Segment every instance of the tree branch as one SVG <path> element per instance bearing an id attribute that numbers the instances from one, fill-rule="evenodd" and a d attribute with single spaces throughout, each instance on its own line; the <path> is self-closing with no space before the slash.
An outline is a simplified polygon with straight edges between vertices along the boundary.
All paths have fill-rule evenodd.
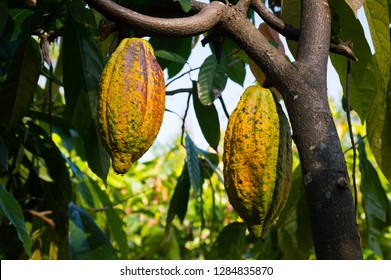
<path id="1" fill-rule="evenodd" d="M 230 115 L 228 112 L 228 111 L 225 104 L 224 100 L 222 96 L 219 96 L 219 101 L 220 101 L 224 112 L 227 119 L 229 119 Z"/>
<path id="2" fill-rule="evenodd" d="M 290 88 L 289 84 L 294 80 L 289 78 L 295 74 L 295 70 L 282 53 L 269 43 L 268 41 L 250 21 L 238 11 L 235 9 L 226 9 L 226 13 L 223 19 L 221 20 L 220 25 L 229 35 L 234 40 L 245 50 L 248 55 L 262 70 L 274 86 L 284 95 L 289 91 L 285 90 L 279 90 L 282 88 L 286 89 Z M 283 96 L 284 100 L 287 96 Z"/>
<path id="3" fill-rule="evenodd" d="M 201 9 L 197 14 L 184 18 L 160 18 L 143 15 L 121 6 L 109 0 L 84 0 L 92 7 L 98 10 L 103 14 L 135 29 L 142 30 L 145 34 L 171 37 L 190 36 L 202 33 L 214 27 L 222 27 L 248 54 L 261 68 L 267 75 L 270 80 L 273 84 L 280 84 L 286 88 L 288 87 L 289 78 L 295 70 L 282 54 L 275 48 L 268 41 L 248 19 L 243 10 L 251 2 L 247 0 L 238 1 L 239 6 L 225 5 L 218 1 L 214 1 L 208 4 L 201 4 L 196 1 L 192 1 L 192 6 L 195 9 Z"/>
<path id="4" fill-rule="evenodd" d="M 291 25 L 287 24 L 271 12 L 269 10 L 266 6 L 262 0 L 252 0 L 251 2 L 251 6 L 258 15 L 272 28 L 278 32 L 286 38 L 286 39 L 296 41 L 298 40 L 300 32 L 300 30 L 291 26 Z"/>
<path id="5" fill-rule="evenodd" d="M 197 14 L 186 18 L 163 18 L 153 17 L 141 14 L 119 5 L 109 0 L 85 0 L 85 2 L 98 11 L 110 18 L 114 18 L 120 22 L 133 28 L 139 31 L 148 33 L 150 35 L 154 35 L 172 37 L 189 36 L 201 34 L 216 25 L 224 14 L 223 12 L 225 5 L 217 1 L 204 6 Z M 196 2 L 193 5 L 196 9 L 201 8 L 203 5 Z"/>
<path id="6" fill-rule="evenodd" d="M 298 41 L 300 34 L 300 30 L 286 23 L 272 13 L 261 0 L 252 0 L 251 6 L 258 15 L 272 28 L 289 40 Z M 334 37 L 330 39 L 329 51 L 347 57 L 352 60 L 357 61 L 358 60 L 356 56 L 353 51 L 352 45 L 348 42 L 344 42 L 339 39 Z"/>
<path id="7" fill-rule="evenodd" d="M 326 79 L 323 74 L 323 66 L 327 67 L 328 52 L 331 30 L 331 16 L 328 1 L 322 0 L 301 0 L 301 13 L 300 28 L 301 30 L 298 45 L 297 61 L 306 65 L 306 67 L 315 73 L 314 77 Z"/>
<path id="8" fill-rule="evenodd" d="M 170 96 L 180 93 L 191 93 L 193 90 L 193 88 L 181 88 L 173 90 L 169 91 L 166 91 L 166 96 Z"/>
<path id="9" fill-rule="evenodd" d="M 249 8 L 251 4 L 252 0 L 239 0 L 237 4 L 236 5 L 236 9 L 239 11 L 244 15 L 246 15 Z"/>
<path id="10" fill-rule="evenodd" d="M 53 219 L 47 217 L 47 215 L 49 215 L 53 214 L 53 211 L 51 210 L 44 211 L 40 212 L 32 210 L 25 210 L 25 211 L 33 216 L 34 216 L 40 219 L 45 222 L 53 229 L 57 226 L 55 224 L 53 220 Z"/>
<path id="11" fill-rule="evenodd" d="M 333 37 L 330 40 L 330 45 L 329 49 L 331 52 L 345 56 L 350 59 L 354 61 L 358 61 L 358 59 L 353 50 L 353 46 L 351 42 L 342 42 L 339 38 Z"/>
<path id="12" fill-rule="evenodd" d="M 196 11 L 198 12 L 207 6 L 208 4 L 206 3 L 193 0 L 191 2 L 191 9 L 192 11 Z"/>
<path id="13" fill-rule="evenodd" d="M 197 68 L 192 68 L 189 70 L 185 72 L 173 79 L 169 82 L 166 84 L 166 88 L 172 83 L 177 80 L 183 77 L 184 76 L 189 74 L 189 75 L 190 76 L 190 74 L 193 71 L 199 70 L 201 68 L 199 67 L 195 67 Z M 188 78 L 190 78 L 191 81 L 191 77 Z"/>

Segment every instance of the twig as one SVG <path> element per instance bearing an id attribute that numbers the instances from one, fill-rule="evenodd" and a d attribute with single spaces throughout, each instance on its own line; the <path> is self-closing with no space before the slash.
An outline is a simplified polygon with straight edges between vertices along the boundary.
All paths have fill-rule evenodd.
<path id="1" fill-rule="evenodd" d="M 190 99 L 192 95 L 192 92 L 189 92 L 187 101 L 186 106 L 185 115 L 184 113 L 182 125 L 181 130 L 182 128 L 181 141 L 181 145 L 184 146 L 186 145 L 183 144 L 183 140 L 185 132 L 185 123 L 187 115 L 189 110 L 190 104 Z"/>
<path id="2" fill-rule="evenodd" d="M 191 93 L 193 89 L 191 88 L 182 88 L 173 90 L 169 91 L 166 91 L 166 96 L 170 96 L 180 93 L 185 93 L 185 92 L 189 93 L 189 92 Z"/>
<path id="3" fill-rule="evenodd" d="M 344 154 L 348 153 L 349 151 L 353 149 L 353 146 L 352 146 L 348 148 L 344 151 Z M 368 136 L 366 135 L 365 135 L 360 138 L 364 139 Z M 356 147 L 358 145 L 358 141 L 356 141 L 355 144 Z"/>
<path id="4" fill-rule="evenodd" d="M 223 34 L 224 32 L 221 28 L 217 27 L 211 31 L 211 32 L 206 35 L 204 39 L 200 40 L 203 47 L 207 44 L 210 43 L 212 44 L 216 58 L 218 63 L 220 63 L 220 59 L 221 59 L 224 41 L 225 38 Z"/>
<path id="5" fill-rule="evenodd" d="M 353 47 L 352 42 L 348 41 L 349 42 L 342 42 L 339 38 L 333 37 L 331 37 L 330 42 L 329 50 L 331 52 L 345 56 L 349 59 L 353 60 L 354 61 L 358 61 L 358 59 L 354 53 L 353 51 Z"/>
<path id="6" fill-rule="evenodd" d="M 114 18 L 120 22 L 137 30 L 142 32 L 146 30 L 149 35 L 154 35 L 175 37 L 199 35 L 210 29 L 216 25 L 224 15 L 224 11 L 227 6 L 218 1 L 214 1 L 209 4 L 204 6 L 197 14 L 184 18 L 160 18 L 141 14 L 121 6 L 114 2 L 105 0 L 85 0 L 89 5 L 110 18 Z"/>
<path id="7" fill-rule="evenodd" d="M 40 212 L 32 210 L 25 210 L 25 211 L 33 216 L 34 216 L 40 219 L 45 222 L 53 229 L 54 229 L 56 225 L 52 219 L 47 217 L 47 215 L 49 215 L 53 214 L 53 211 L 51 210 L 44 211 Z"/>
<path id="8" fill-rule="evenodd" d="M 52 83 L 53 85 L 52 79 L 50 79 L 48 80 L 49 86 L 49 98 L 48 103 L 49 101 L 48 108 L 48 114 L 49 132 L 49 136 L 52 141 L 53 127 L 53 102 L 52 97 L 53 99 L 53 92 L 52 94 L 53 89 L 52 88 Z M 50 64 L 49 66 L 51 74 L 53 74 L 53 67 L 51 63 Z"/>
<path id="9" fill-rule="evenodd" d="M 349 59 L 347 61 L 347 68 L 346 89 L 346 106 L 347 120 L 349 129 L 349 133 L 352 146 L 353 154 L 352 180 L 354 189 L 355 205 L 355 211 L 357 214 L 357 210 L 358 200 L 357 195 L 356 174 L 356 158 L 357 156 L 356 149 L 353 132 L 352 127 L 351 119 L 350 104 L 350 85 L 351 67 L 351 63 Z"/>
<path id="10" fill-rule="evenodd" d="M 228 120 L 229 118 L 230 117 L 228 112 L 224 101 L 222 96 L 220 94 L 219 98 L 219 102 L 220 101 L 224 112 Z"/>
<path id="11" fill-rule="evenodd" d="M 166 88 L 167 87 L 173 82 L 181 78 L 186 75 L 192 73 L 190 72 L 198 70 L 201 68 L 199 67 L 195 68 L 192 68 L 189 70 L 180 75 L 172 80 L 166 84 Z"/>
<path id="12" fill-rule="evenodd" d="M 295 28 L 288 24 L 283 21 L 272 13 L 261 0 L 252 0 L 252 1 L 251 5 L 254 10 L 269 26 L 278 32 L 289 40 L 293 40 L 297 41 L 299 37 L 300 31 L 299 29 Z"/>
<path id="13" fill-rule="evenodd" d="M 300 30 L 284 22 L 279 18 L 269 11 L 265 4 L 260 0 L 252 0 L 252 6 L 255 12 L 272 28 L 289 40 L 298 41 L 300 34 Z M 353 51 L 352 46 L 350 42 L 343 42 L 338 38 L 332 37 L 330 40 L 330 44 L 329 48 L 330 52 L 331 52 L 345 56 L 355 61 L 358 60 Z"/>

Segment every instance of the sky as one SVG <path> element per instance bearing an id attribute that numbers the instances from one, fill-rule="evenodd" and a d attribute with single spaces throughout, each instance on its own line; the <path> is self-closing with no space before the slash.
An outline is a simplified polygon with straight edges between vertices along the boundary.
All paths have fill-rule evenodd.
<path id="1" fill-rule="evenodd" d="M 176 114 L 166 111 L 161 129 L 156 141 L 160 144 L 167 145 L 173 145 L 173 143 L 181 133 L 182 120 L 179 116 L 183 116 L 185 112 L 186 102 L 188 95 L 187 93 L 181 93 L 174 96 L 168 96 L 166 102 L 166 109 L 176 112 Z M 229 80 L 225 89 L 222 94 L 224 100 L 229 113 L 233 111 L 236 105 L 239 100 L 240 96 L 247 86 L 254 84 L 255 79 L 247 65 L 246 77 L 243 87 Z M 191 102 L 190 110 L 187 115 L 185 125 L 186 131 L 197 146 L 204 149 L 208 149 L 208 145 L 203 137 L 196 118 Z M 329 60 L 328 69 L 328 93 L 330 98 L 338 105 L 342 95 L 342 88 L 337 74 Z M 204 47 L 200 44 L 201 38 L 193 50 L 188 62 L 192 69 L 200 66 L 206 57 L 212 54 L 208 45 Z M 166 90 L 171 90 L 181 88 L 190 88 L 192 85 L 189 75 L 185 75 L 184 77 L 172 83 Z M 227 120 L 220 103 L 217 99 L 214 103 L 219 114 L 221 131 L 224 131 L 227 124 Z M 370 43 L 371 48 L 373 49 L 368 26 L 365 18 L 365 14 L 362 7 L 358 12 L 358 16 L 363 26 L 366 35 Z M 279 36 L 285 45 L 285 49 L 292 62 L 294 60 L 287 47 L 286 42 L 282 36 Z M 197 80 L 198 75 L 198 71 L 195 71 L 190 74 L 192 80 Z M 149 151 L 142 159 L 146 160 L 153 156 Z M 189 66 L 185 65 L 181 72 L 182 73 L 190 70 Z M 256 18 L 257 25 L 261 22 L 261 18 Z"/>

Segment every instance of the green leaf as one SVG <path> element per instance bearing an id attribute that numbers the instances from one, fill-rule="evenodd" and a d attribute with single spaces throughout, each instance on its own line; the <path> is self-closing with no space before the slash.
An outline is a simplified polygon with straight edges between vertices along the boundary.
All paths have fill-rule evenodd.
<path id="1" fill-rule="evenodd" d="M 32 153 L 25 149 L 24 154 L 25 158 L 30 161 L 34 171 L 39 178 L 44 181 L 49 182 L 54 182 L 49 173 L 48 168 L 43 158 L 32 154 Z"/>
<path id="2" fill-rule="evenodd" d="M 126 234 L 124 230 L 124 222 L 120 217 L 116 209 L 113 208 L 110 200 L 108 196 L 99 186 L 96 181 L 88 177 L 85 179 L 88 180 L 95 193 L 96 193 L 102 203 L 103 207 L 106 207 L 105 213 L 106 217 L 107 225 L 114 239 L 118 245 L 119 251 L 120 251 L 121 259 L 128 259 L 128 245 L 127 238 Z"/>
<path id="3" fill-rule="evenodd" d="M 69 171 L 65 157 L 43 128 L 32 122 L 28 122 L 28 127 L 30 135 L 31 135 L 28 143 L 26 143 L 26 148 L 35 156 L 39 156 L 45 161 L 45 165 L 48 171 L 48 175 L 55 182 L 56 187 L 47 188 L 47 194 L 52 200 L 47 202 L 49 207 L 54 209 L 63 210 L 67 209 L 69 203 L 72 197 L 72 186 Z"/>
<path id="4" fill-rule="evenodd" d="M 177 231 L 175 227 L 171 226 L 170 228 L 166 230 L 166 234 L 161 245 L 161 249 L 164 255 L 164 259 L 171 260 L 180 260 L 181 258 L 181 248 L 179 242 L 180 238 L 181 238 Z"/>
<path id="5" fill-rule="evenodd" d="M 207 105 L 211 105 L 215 99 L 221 95 L 221 93 L 225 88 L 228 79 L 227 72 L 227 68 L 223 58 L 220 64 L 218 63 L 216 57 L 213 55 L 208 56 L 201 66 L 198 77 L 198 92 L 199 98 L 202 104 Z"/>
<path id="6" fill-rule="evenodd" d="M 57 57 L 57 59 L 54 70 L 52 71 L 48 70 L 49 77 L 46 78 L 50 79 L 46 82 L 45 91 L 46 92 L 48 91 L 51 86 L 51 88 L 53 97 L 53 108 L 63 107 L 65 105 L 63 99 L 64 99 L 63 94 L 62 94 L 64 85 L 63 82 L 63 41 L 61 40 L 59 45 L 60 45 L 59 53 Z M 42 73 L 46 76 L 43 70 Z M 69 118 L 67 118 L 69 121 L 70 122 Z"/>
<path id="7" fill-rule="evenodd" d="M 100 207 L 105 209 L 105 211 L 98 212 L 105 216 L 105 223 L 107 224 L 107 228 L 110 232 L 116 243 L 120 253 L 121 259 L 128 259 L 128 247 L 127 238 L 126 234 L 124 230 L 124 223 L 115 209 L 114 209 L 109 197 L 100 187 L 95 180 L 87 176 L 82 173 L 78 166 L 71 162 L 68 162 L 71 168 L 73 173 L 79 178 L 80 182 L 77 186 L 78 194 L 87 205 L 90 208 L 98 208 Z"/>
<path id="8" fill-rule="evenodd" d="M 34 27 L 34 23 L 36 23 L 36 17 L 40 15 L 34 13 L 33 10 L 29 9 L 9 9 L 9 14 L 13 20 L 12 28 L 9 29 L 9 32 L 12 32 L 12 35 L 10 37 L 10 41 L 15 41 L 19 39 L 25 39 L 30 36 Z M 8 32 L 5 28 L 4 33 Z"/>
<path id="9" fill-rule="evenodd" d="M 81 180 L 76 186 L 77 190 L 77 194 L 82 200 L 89 208 L 96 208 L 97 206 L 96 202 L 95 197 L 89 187 L 86 181 L 85 180 Z M 76 167 L 75 164 L 74 167 Z M 73 167 L 72 170 L 74 169 Z M 84 205 L 83 203 L 82 206 Z"/>
<path id="10" fill-rule="evenodd" d="M 281 17 L 283 21 L 289 24 L 294 27 L 299 28 L 300 26 L 300 0 L 282 0 L 281 7 Z M 290 51 L 294 57 L 296 57 L 297 47 L 297 42 L 288 40 L 287 43 L 290 50 Z"/>
<path id="11" fill-rule="evenodd" d="M 229 78 L 233 81 L 237 83 L 242 86 L 244 85 L 244 82 L 246 74 L 245 64 L 244 61 L 239 58 L 235 58 L 237 59 L 233 59 L 228 65 L 227 73 Z"/>
<path id="12" fill-rule="evenodd" d="M 390 19 L 391 17 L 391 0 L 386 1 L 388 2 L 388 13 Z"/>
<path id="13" fill-rule="evenodd" d="M 204 157 L 204 158 L 213 170 L 214 170 L 217 168 L 218 168 L 219 161 L 219 157 L 218 154 L 209 152 L 202 149 L 198 148 L 198 153 Z"/>
<path id="14" fill-rule="evenodd" d="M 157 50 L 154 52 L 156 57 L 164 59 L 170 61 L 182 64 L 185 64 L 187 61 L 181 56 L 173 52 L 165 50 Z"/>
<path id="15" fill-rule="evenodd" d="M 198 194 L 201 188 L 201 173 L 199 163 L 198 154 L 198 150 L 196 146 L 189 136 L 186 133 L 186 144 L 187 160 L 187 164 L 190 181 L 191 185 L 193 188 L 196 194 Z"/>
<path id="16" fill-rule="evenodd" d="M 191 0 L 174 0 L 174 2 L 179 2 L 182 10 L 187 13 L 188 12 L 191 10 Z"/>
<path id="17" fill-rule="evenodd" d="M 277 223 L 278 241 L 279 246 L 284 259 L 290 259 L 297 260 L 302 259 L 304 260 L 310 258 L 311 250 L 313 246 L 311 229 L 310 227 L 309 212 L 306 201 L 304 190 L 304 185 L 300 166 L 298 166 L 293 173 L 292 178 L 292 187 L 287 201 L 280 215 Z"/>
<path id="18" fill-rule="evenodd" d="M 140 235 L 141 235 L 142 239 L 142 245 L 141 245 L 143 249 L 141 255 L 142 256 L 138 256 L 139 258 L 144 259 L 149 259 L 156 258 L 158 254 L 165 249 L 161 247 L 164 241 L 165 233 L 161 228 L 159 225 L 155 224 L 156 225 L 142 227 Z"/>
<path id="19" fill-rule="evenodd" d="M 367 133 L 370 146 L 377 162 L 387 179 L 391 182 L 391 135 L 390 131 L 391 127 L 391 99 L 389 91 L 391 85 L 390 80 L 390 57 L 391 53 L 389 23 L 389 16 L 387 10 L 383 7 L 389 4 L 384 0 L 369 0 L 364 3 L 365 10 L 372 36 L 375 49 L 375 53 L 374 57 L 377 63 L 378 67 L 377 84 L 378 82 L 378 92 L 370 112 L 367 118 Z"/>
<path id="20" fill-rule="evenodd" d="M 41 56 L 39 51 L 37 42 L 32 38 L 28 38 L 20 44 L 14 56 L 4 84 L 0 87 L 0 127 L 4 127 L 5 129 L 9 130 L 18 124 L 25 115 L 32 101 L 32 100 L 39 76 L 41 67 Z"/>
<path id="21" fill-rule="evenodd" d="M 193 80 L 193 90 L 192 94 L 193 98 L 193 104 L 196 116 L 202 132 L 206 140 L 211 147 L 216 151 L 220 141 L 220 126 L 218 114 L 216 108 L 213 103 L 209 106 L 203 105 L 199 99 L 197 88 L 197 83 Z"/>
<path id="22" fill-rule="evenodd" d="M 244 223 L 235 222 L 227 225 L 220 233 L 216 241 L 213 245 L 211 250 L 207 256 L 207 259 L 215 259 L 234 260 L 238 260 L 243 258 L 243 254 L 246 246 L 245 237 L 246 225 L 245 227 Z"/>
<path id="23" fill-rule="evenodd" d="M 370 146 L 377 163 L 384 174 L 391 184 L 391 96 L 389 92 L 385 94 L 378 94 L 374 102 L 373 107 L 367 119 L 366 129 Z"/>
<path id="24" fill-rule="evenodd" d="M 178 179 L 174 192 L 170 201 L 166 222 L 166 228 L 170 228 L 173 220 L 175 216 L 179 216 L 178 217 L 182 223 L 187 213 L 187 210 L 191 183 L 190 182 L 188 167 L 187 163 L 185 163 L 181 174 Z"/>
<path id="25" fill-rule="evenodd" d="M 380 73 L 377 73 L 382 76 L 378 78 L 383 80 L 383 85 L 382 89 L 388 85 L 390 76 L 390 59 L 391 55 L 390 36 L 389 22 L 388 9 L 383 8 L 387 5 L 387 0 L 366 0 L 364 3 L 364 8 L 368 23 L 371 33 L 372 40 L 374 45 L 376 56 L 375 56 Z"/>
<path id="26" fill-rule="evenodd" d="M 332 10 L 335 14 L 341 27 L 338 34 L 336 34 L 341 40 L 347 42 L 351 41 L 354 47 L 354 52 L 358 59 L 358 61 L 351 62 L 351 73 L 350 94 L 351 106 L 358 114 L 362 122 L 364 122 L 368 115 L 378 91 L 377 79 L 377 68 L 368 43 L 365 36 L 363 28 L 360 22 L 356 17 L 354 13 L 345 1 L 332 1 Z M 331 61 L 339 76 L 342 87 L 345 93 L 346 87 L 347 59 L 341 55 L 330 54 Z"/>
<path id="27" fill-rule="evenodd" d="M 12 195 L 0 184 L 0 208 L 1 214 L 6 216 L 10 222 L 14 225 L 18 233 L 18 237 L 21 242 L 23 242 L 23 246 L 25 251 L 27 255 L 31 256 L 32 242 L 31 238 L 26 228 L 24 219 L 23 214 L 22 208 Z"/>
<path id="28" fill-rule="evenodd" d="M 214 172 L 218 178 L 221 183 L 224 184 L 223 174 L 222 170 L 218 167 L 219 162 L 219 158 L 217 154 L 208 152 L 201 149 L 198 149 L 198 153 L 204 157 L 201 159 L 205 161 L 208 166 L 208 167 L 202 165 L 202 161 L 200 163 L 203 169 L 202 171 L 205 172 L 205 171 L 213 173 Z M 210 175 L 206 177 L 204 175 L 205 179 L 206 179 L 210 178 L 212 174 L 210 174 Z"/>
<path id="29" fill-rule="evenodd" d="M 61 82 L 51 71 L 50 73 L 50 71 L 44 64 L 41 70 L 42 75 L 44 75 L 44 76 L 52 81 L 59 86 L 63 86 L 62 80 Z"/>
<path id="30" fill-rule="evenodd" d="M 62 129 L 67 130 L 68 134 L 70 130 L 74 129 L 68 118 L 65 105 L 60 105 L 54 110 L 52 112 L 51 118 L 49 118 L 49 113 L 35 110 L 38 108 L 32 108 L 33 106 L 29 110 L 27 115 L 35 120 L 40 121 L 49 125 L 49 119 L 50 119 L 52 126 L 53 124 L 53 130 L 60 134 L 59 129 Z M 74 140 L 73 138 L 72 141 Z"/>
<path id="31" fill-rule="evenodd" d="M 158 38 L 152 37 L 149 41 L 153 47 L 154 50 L 165 50 L 171 53 L 174 53 L 186 60 L 186 62 L 189 57 L 191 52 L 192 42 L 192 38 L 190 37 L 175 39 L 174 44 L 172 38 Z M 161 66 L 163 70 L 167 68 L 169 78 L 173 77 L 181 71 L 184 65 L 184 64 L 164 59 L 157 57 L 158 61 Z"/>
<path id="32" fill-rule="evenodd" d="M 98 132 L 96 118 L 96 112 L 98 88 L 100 78 L 103 67 L 102 56 L 97 42 L 89 38 L 94 30 L 96 31 L 92 10 L 85 8 L 81 2 L 69 1 L 67 3 L 72 13 L 68 18 L 64 33 L 63 56 L 63 76 L 66 104 L 69 111 L 71 121 L 79 133 L 83 140 L 87 159 L 90 169 L 105 182 L 107 177 L 110 164 L 110 160 L 109 156 L 101 142 Z M 77 20 L 81 17 L 85 18 L 85 23 L 81 23 Z M 77 6 L 82 4 L 82 7 Z"/>
<path id="33" fill-rule="evenodd" d="M 387 224 L 387 213 L 389 205 L 389 201 L 380 181 L 379 177 L 375 169 L 367 158 L 364 141 L 359 135 L 358 137 L 359 167 L 361 174 L 361 190 L 363 197 L 363 202 L 369 234 L 368 241 L 371 248 L 377 255 L 382 256 L 381 247 L 379 243 L 379 239 L 382 235 L 382 232 Z"/>
<path id="34" fill-rule="evenodd" d="M 70 202 L 68 212 L 70 222 L 69 235 L 69 241 L 71 258 L 75 260 L 104 260 L 117 259 L 116 253 L 108 238 L 100 228 L 96 224 L 90 215 L 83 209 Z"/>
<path id="35" fill-rule="evenodd" d="M 281 252 L 278 246 L 278 244 L 277 231 L 275 227 L 272 227 L 266 234 L 266 236 L 262 239 L 255 242 L 253 246 L 249 251 L 248 253 L 253 259 L 260 260 L 274 260 L 281 259 Z"/>

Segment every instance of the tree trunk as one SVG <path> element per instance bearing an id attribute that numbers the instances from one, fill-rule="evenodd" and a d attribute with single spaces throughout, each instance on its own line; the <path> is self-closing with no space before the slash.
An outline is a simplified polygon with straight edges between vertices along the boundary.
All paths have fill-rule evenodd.
<path id="1" fill-rule="evenodd" d="M 328 3 L 322 0 L 302 0 L 301 34 L 299 40 L 297 58 L 295 62 L 286 66 L 284 61 L 265 46 L 259 47 L 262 40 L 255 32 L 244 32 L 240 30 L 250 30 L 245 21 L 241 21 L 237 15 L 233 16 L 227 15 L 231 20 L 224 21 L 223 26 L 246 51 L 249 55 L 262 69 L 266 73 L 269 80 L 279 91 L 282 95 L 287 108 L 293 131 L 293 139 L 298 148 L 307 200 L 310 212 L 310 216 L 315 252 L 318 259 L 361 259 L 362 255 L 358 230 L 355 221 L 355 212 L 347 169 L 336 128 L 329 107 L 327 95 L 327 63 L 330 38 L 331 19 Z"/>
<path id="2" fill-rule="evenodd" d="M 349 179 L 345 162 L 338 136 L 328 104 L 326 89 L 322 84 L 311 89 L 308 85 L 302 85 L 297 90 L 298 95 L 290 95 L 286 103 L 290 118 L 293 131 L 293 138 L 298 148 L 310 217 L 316 255 L 318 259 L 362 259 L 358 232 L 356 224 L 352 195 L 349 185 Z"/>
<path id="3" fill-rule="evenodd" d="M 301 0 L 301 32 L 298 49 L 296 66 L 303 82 L 296 88 L 284 90 L 290 91 L 285 100 L 293 130 L 293 138 L 298 148 L 307 200 L 310 212 L 310 218 L 316 255 L 318 259 L 362 259 L 359 236 L 355 220 L 355 213 L 347 169 L 337 132 L 328 103 L 327 92 L 327 69 L 328 47 L 330 40 L 331 17 L 328 2 L 321 0 Z"/>

